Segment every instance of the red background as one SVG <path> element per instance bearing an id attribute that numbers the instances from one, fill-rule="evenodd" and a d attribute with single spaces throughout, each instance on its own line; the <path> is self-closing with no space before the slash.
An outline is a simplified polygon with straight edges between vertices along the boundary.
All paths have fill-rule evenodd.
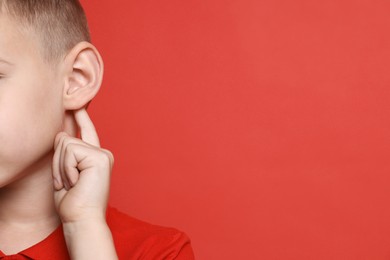
<path id="1" fill-rule="evenodd" d="M 181 1 L 119 0 L 103 1 L 83 0 L 90 24 L 93 41 L 100 51 L 105 62 L 105 76 L 102 89 L 90 107 L 90 112 L 98 130 L 103 146 L 113 152 L 116 160 L 113 175 L 110 203 L 129 214 L 152 223 L 180 228 L 190 236 L 197 259 L 390 259 L 390 166 L 389 162 L 390 148 L 390 3 L 383 0 L 284 1 L 280 0 L 227 0 Z"/>

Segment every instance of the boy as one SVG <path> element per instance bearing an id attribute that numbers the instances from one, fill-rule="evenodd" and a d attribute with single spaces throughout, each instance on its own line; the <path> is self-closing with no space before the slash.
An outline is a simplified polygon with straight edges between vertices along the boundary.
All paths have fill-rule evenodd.
<path id="1" fill-rule="evenodd" d="M 84 12 L 78 0 L 0 0 L 0 259 L 194 259 L 189 237 L 176 229 L 153 225 L 133 218 L 107 205 L 113 158 L 111 152 L 100 147 L 98 135 L 85 109 L 99 90 L 103 75 L 103 61 L 98 51 L 90 42 L 88 28 Z M 81 137 L 77 139 L 79 127 Z"/>

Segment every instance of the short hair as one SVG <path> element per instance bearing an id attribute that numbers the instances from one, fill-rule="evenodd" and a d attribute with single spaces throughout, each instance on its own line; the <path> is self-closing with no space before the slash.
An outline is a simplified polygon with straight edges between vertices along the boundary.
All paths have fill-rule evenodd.
<path id="1" fill-rule="evenodd" d="M 89 28 L 86 16 L 83 8 L 78 0 L 0 0 L 0 13 L 6 13 L 21 26 L 22 30 L 29 29 L 33 31 L 38 37 L 40 41 L 41 53 L 44 61 L 48 63 L 56 63 L 62 58 L 78 43 L 82 41 L 91 42 Z"/>

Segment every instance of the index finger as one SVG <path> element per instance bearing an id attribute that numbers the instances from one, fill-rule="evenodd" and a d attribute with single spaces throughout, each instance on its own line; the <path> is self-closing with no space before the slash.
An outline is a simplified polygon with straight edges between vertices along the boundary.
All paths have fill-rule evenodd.
<path id="1" fill-rule="evenodd" d="M 90 118 L 85 108 L 81 108 L 81 109 L 74 111 L 75 119 L 80 129 L 81 137 L 82 140 L 87 143 L 95 146 L 100 147 L 100 141 L 93 123 Z"/>

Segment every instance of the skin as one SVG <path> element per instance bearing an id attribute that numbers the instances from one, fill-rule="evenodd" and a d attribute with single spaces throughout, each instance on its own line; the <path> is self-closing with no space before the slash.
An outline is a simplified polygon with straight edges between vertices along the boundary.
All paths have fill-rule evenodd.
<path id="1" fill-rule="evenodd" d="M 43 240 L 62 223 L 66 242 L 72 259 L 117 259 L 112 237 L 105 219 L 105 213 L 109 192 L 110 178 L 114 159 L 111 152 L 101 147 L 97 133 L 85 109 L 86 104 L 95 96 L 101 85 L 103 73 L 103 62 L 99 53 L 92 44 L 82 41 L 66 54 L 57 66 L 50 66 L 43 60 L 39 51 L 40 44 L 39 39 L 33 31 L 25 32 L 18 31 L 18 24 L 5 13 L 0 13 L 0 174 L 0 250 L 7 255 L 15 254 Z M 81 139 L 75 137 L 80 127 Z"/>

